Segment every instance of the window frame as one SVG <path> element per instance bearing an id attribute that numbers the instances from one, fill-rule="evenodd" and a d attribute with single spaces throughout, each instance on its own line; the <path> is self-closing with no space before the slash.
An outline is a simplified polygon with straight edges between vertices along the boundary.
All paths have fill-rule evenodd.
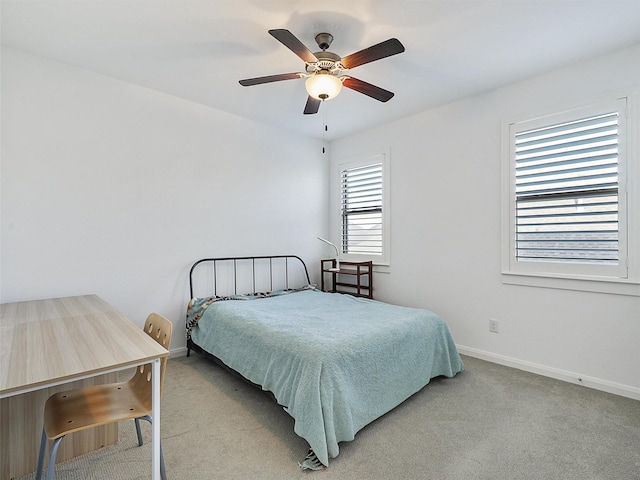
<path id="1" fill-rule="evenodd" d="M 340 161 L 336 164 L 333 179 L 337 194 L 335 198 L 337 205 L 334 225 L 335 237 L 339 240 L 336 244 L 340 250 L 340 259 L 344 261 L 358 262 L 367 261 L 372 261 L 375 266 L 390 266 L 390 156 L 390 149 L 384 150 L 350 157 Z M 372 165 L 382 163 L 382 254 L 353 254 L 345 253 L 342 248 L 343 228 L 342 205 L 342 171 Z"/>
<path id="2" fill-rule="evenodd" d="M 640 209 L 638 204 L 640 183 L 637 178 L 640 171 L 640 157 L 638 149 L 638 91 L 602 96 L 579 106 L 574 105 L 554 112 L 502 122 L 502 180 L 503 184 L 502 217 L 502 264 L 501 275 L 503 283 L 631 295 L 640 295 L 640 271 L 637 266 L 640 259 L 640 225 L 636 217 L 640 214 Z M 526 262 L 516 260 L 515 213 L 516 202 L 515 191 L 515 131 L 556 124 L 569 120 L 576 120 L 594 114 L 610 111 L 612 106 L 617 106 L 619 113 L 618 194 L 619 208 L 618 226 L 619 238 L 619 262 L 617 266 L 563 262 Z M 624 112 L 619 110 L 622 101 L 626 101 Z"/>

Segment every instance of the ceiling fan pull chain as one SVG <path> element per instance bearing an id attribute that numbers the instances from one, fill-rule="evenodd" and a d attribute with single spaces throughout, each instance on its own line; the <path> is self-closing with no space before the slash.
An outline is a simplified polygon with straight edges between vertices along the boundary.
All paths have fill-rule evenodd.
<path id="1" fill-rule="evenodd" d="M 322 153 L 325 154 L 325 134 L 328 130 L 326 118 L 327 116 L 327 110 L 325 107 L 323 110 L 323 127 L 322 140 L 323 142 Z"/>

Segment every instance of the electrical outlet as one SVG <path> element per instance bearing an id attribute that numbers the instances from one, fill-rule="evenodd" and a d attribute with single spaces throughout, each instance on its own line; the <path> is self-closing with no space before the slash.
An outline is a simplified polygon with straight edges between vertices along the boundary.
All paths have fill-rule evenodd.
<path id="1" fill-rule="evenodd" d="M 489 319 L 489 331 L 493 333 L 499 333 L 499 321 L 495 319 Z"/>

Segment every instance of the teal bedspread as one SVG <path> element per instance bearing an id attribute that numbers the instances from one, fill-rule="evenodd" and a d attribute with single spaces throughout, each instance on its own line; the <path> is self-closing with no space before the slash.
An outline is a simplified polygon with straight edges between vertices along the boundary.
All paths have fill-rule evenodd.
<path id="1" fill-rule="evenodd" d="M 398 405 L 428 384 L 431 378 L 442 375 L 451 377 L 464 369 L 446 322 L 430 311 L 397 306 L 347 295 L 326 293 L 315 290 L 306 291 L 248 301 L 225 301 L 210 303 L 190 333 L 193 341 L 248 379 L 274 394 L 277 400 L 295 420 L 295 432 L 307 441 L 325 467 L 339 452 L 339 442 L 352 440 L 359 430 Z"/>

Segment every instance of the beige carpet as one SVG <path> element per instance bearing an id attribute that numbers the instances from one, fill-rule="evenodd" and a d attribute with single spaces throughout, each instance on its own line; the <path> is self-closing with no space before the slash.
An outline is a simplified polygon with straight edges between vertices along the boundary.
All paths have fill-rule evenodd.
<path id="1" fill-rule="evenodd" d="M 340 454 L 324 472 L 302 472 L 298 466 L 308 449 L 306 442 L 293 433 L 293 420 L 265 394 L 241 381 L 202 357 L 193 355 L 169 361 L 162 407 L 162 439 L 169 479 L 185 480 L 198 479 L 381 479 L 496 480 L 535 479 L 581 480 L 598 479 L 625 480 L 640 479 L 640 402 L 465 357 L 466 371 L 452 379 L 438 379 L 397 408 L 360 431 L 354 441 L 341 444 Z M 150 427 L 143 421 L 146 443 L 142 448 L 137 446 L 133 421 L 120 424 L 120 443 L 57 466 L 57 480 L 129 480 L 150 478 Z M 30 475 L 20 480 L 31 480 L 36 476 Z"/>

